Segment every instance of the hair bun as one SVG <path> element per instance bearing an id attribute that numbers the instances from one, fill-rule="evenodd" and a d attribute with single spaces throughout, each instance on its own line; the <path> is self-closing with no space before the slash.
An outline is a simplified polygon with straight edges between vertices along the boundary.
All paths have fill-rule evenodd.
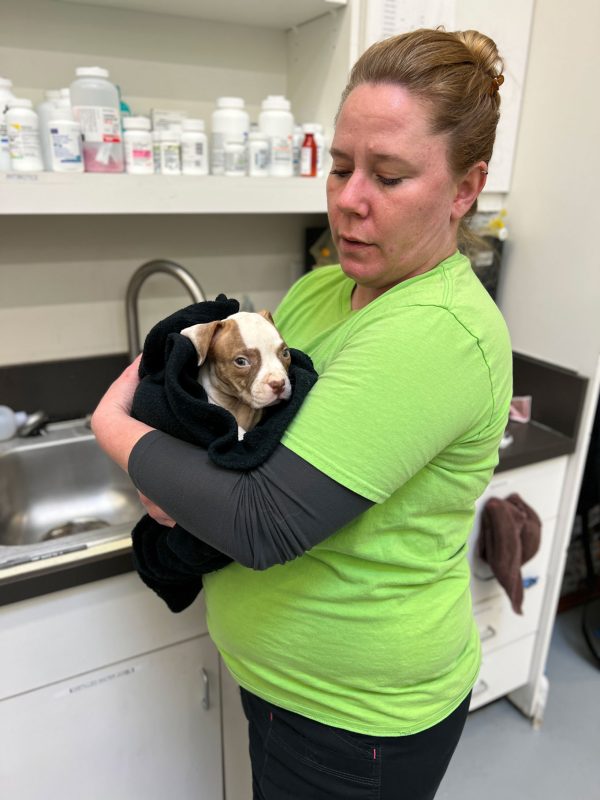
<path id="1" fill-rule="evenodd" d="M 472 30 L 457 32 L 457 36 L 461 39 L 470 52 L 476 65 L 486 74 L 491 78 L 499 81 L 497 89 L 502 84 L 503 80 L 502 74 L 504 65 L 497 48 L 496 44 L 492 39 L 478 31 Z"/>

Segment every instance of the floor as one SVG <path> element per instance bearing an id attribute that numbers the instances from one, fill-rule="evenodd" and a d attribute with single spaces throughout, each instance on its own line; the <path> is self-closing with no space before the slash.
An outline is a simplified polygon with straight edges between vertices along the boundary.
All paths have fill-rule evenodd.
<path id="1" fill-rule="evenodd" d="M 435 800 L 592 800 L 600 800 L 600 670 L 587 647 L 581 631 L 582 606 L 557 615 L 547 666 L 550 690 L 542 727 L 539 731 L 534 730 L 529 720 L 506 699 L 499 700 L 469 714 L 463 736 Z"/>

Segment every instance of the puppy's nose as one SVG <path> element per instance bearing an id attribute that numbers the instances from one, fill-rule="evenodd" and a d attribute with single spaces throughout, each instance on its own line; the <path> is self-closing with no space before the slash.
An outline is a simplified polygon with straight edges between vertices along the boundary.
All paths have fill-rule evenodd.
<path id="1" fill-rule="evenodd" d="M 268 385 L 273 391 L 276 395 L 280 395 L 283 391 L 285 386 L 285 382 L 283 379 L 277 380 L 273 379 L 268 381 Z"/>

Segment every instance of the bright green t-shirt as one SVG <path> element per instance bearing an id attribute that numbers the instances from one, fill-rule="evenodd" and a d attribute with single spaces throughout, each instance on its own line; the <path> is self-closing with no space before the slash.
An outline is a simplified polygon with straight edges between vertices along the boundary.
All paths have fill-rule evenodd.
<path id="1" fill-rule="evenodd" d="M 351 311 L 352 283 L 336 265 L 308 273 L 290 289 L 275 317 L 287 344 L 310 354 L 320 377 L 284 436 L 283 444 L 321 471 L 376 505 L 297 559 L 259 572 L 234 564 L 205 577 L 208 629 L 237 683 L 269 702 L 324 723 L 371 735 L 393 736 L 417 732 L 438 723 L 456 708 L 474 685 L 480 662 L 480 639 L 472 616 L 467 549 L 476 500 L 487 486 L 498 459 L 498 446 L 507 421 L 512 388 L 510 343 L 504 320 L 464 257 L 457 253 L 432 270 L 398 284 L 360 310 Z"/>

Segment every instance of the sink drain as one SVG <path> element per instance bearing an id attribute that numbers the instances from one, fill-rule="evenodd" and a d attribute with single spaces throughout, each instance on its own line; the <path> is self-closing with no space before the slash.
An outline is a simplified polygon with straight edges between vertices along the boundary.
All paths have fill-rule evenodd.
<path id="1" fill-rule="evenodd" d="M 52 528 L 46 532 L 42 538 L 42 541 L 47 541 L 78 533 L 85 532 L 102 528 L 109 527 L 109 523 L 99 518 L 93 518 L 79 517 Z"/>

